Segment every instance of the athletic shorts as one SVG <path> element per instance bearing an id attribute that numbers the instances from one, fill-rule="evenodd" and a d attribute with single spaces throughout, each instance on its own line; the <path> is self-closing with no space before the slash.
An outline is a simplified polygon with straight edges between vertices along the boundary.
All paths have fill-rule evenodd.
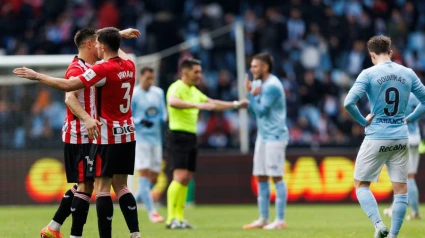
<path id="1" fill-rule="evenodd" d="M 93 160 L 90 160 L 89 154 L 90 152 L 91 144 L 87 143 L 88 144 L 74 144 L 64 143 L 64 161 L 66 173 L 67 183 L 79 183 L 87 181 L 93 181 L 93 175 L 94 165 Z"/>
<path id="2" fill-rule="evenodd" d="M 409 147 L 407 139 L 400 139 L 398 140 L 364 140 L 359 150 L 355 165 L 354 173 L 354 177 L 356 180 L 374 182 L 378 181 L 379 176 L 383 166 L 385 164 L 389 175 L 392 182 L 407 183 L 407 179 L 409 154 Z"/>
<path id="3" fill-rule="evenodd" d="M 414 146 L 411 145 L 410 148 L 409 152 L 408 169 L 408 174 L 416 174 L 418 169 L 420 156 L 419 153 L 418 149 L 418 145 Z"/>
<path id="4" fill-rule="evenodd" d="M 283 176 L 284 172 L 284 166 L 286 153 L 287 141 L 264 141 L 258 137 L 255 144 L 253 168 L 253 175 L 258 176 L 267 176 L 278 177 Z"/>
<path id="5" fill-rule="evenodd" d="M 94 158 L 95 164 L 95 177 L 108 177 L 112 178 L 114 174 L 122 174 L 133 175 L 134 171 L 135 154 L 135 150 L 136 142 L 136 141 L 118 144 L 93 144 L 93 145 L 90 151 L 90 158 Z"/>
<path id="6" fill-rule="evenodd" d="M 161 173 L 162 151 L 162 146 L 158 145 L 152 145 L 140 143 L 136 144 L 136 150 L 135 169 L 138 170 L 148 169 L 157 173 Z"/>
<path id="7" fill-rule="evenodd" d="M 168 155 L 170 159 L 170 166 L 171 170 L 178 169 L 183 169 L 188 170 L 192 172 L 196 172 L 196 161 L 198 152 L 197 143 L 197 139 L 196 134 L 186 132 L 178 131 L 170 131 L 167 136 L 167 145 Z"/>

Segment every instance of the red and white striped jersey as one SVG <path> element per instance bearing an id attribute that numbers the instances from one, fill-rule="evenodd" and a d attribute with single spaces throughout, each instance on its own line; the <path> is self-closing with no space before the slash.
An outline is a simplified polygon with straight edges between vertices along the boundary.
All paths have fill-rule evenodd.
<path id="1" fill-rule="evenodd" d="M 83 74 L 78 76 L 87 88 L 96 86 L 96 101 L 97 117 L 99 121 L 103 123 L 100 129 L 100 137 L 92 142 L 98 144 L 117 144 L 135 141 L 135 130 L 133 118 L 132 119 L 131 103 L 135 81 L 135 64 L 130 60 L 124 60 L 119 57 L 114 57 L 105 62 L 93 66 Z"/>
<path id="2" fill-rule="evenodd" d="M 67 116 L 66 116 L 62 132 L 62 136 L 63 142 L 73 144 L 80 144 L 91 143 L 91 141 L 88 137 L 87 131 L 84 122 L 74 115 L 67 106 Z M 78 100 L 86 112 L 94 118 L 96 117 L 95 102 L 95 87 L 88 87 L 83 89 L 78 90 L 77 97 Z M 79 76 L 92 66 L 84 62 L 84 60 L 75 57 L 69 66 L 65 74 L 65 79 Z"/>

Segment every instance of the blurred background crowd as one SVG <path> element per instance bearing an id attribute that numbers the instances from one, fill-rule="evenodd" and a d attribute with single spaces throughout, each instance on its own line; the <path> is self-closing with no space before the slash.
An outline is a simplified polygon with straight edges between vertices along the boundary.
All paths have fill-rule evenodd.
<path id="1" fill-rule="evenodd" d="M 260 52 L 270 52 L 275 60 L 274 72 L 282 81 L 286 91 L 290 137 L 290 146 L 357 146 L 363 138 L 363 128 L 353 122 L 342 106 L 345 95 L 362 69 L 372 65 L 366 49 L 366 41 L 373 35 L 385 34 L 391 37 L 393 42 L 393 60 L 415 70 L 421 80 L 425 69 L 425 1 L 421 0 L 261 0 L 105 0 L 0 0 L 0 54 L 9 55 L 48 54 L 76 54 L 73 36 L 78 29 L 86 27 L 100 28 L 114 26 L 122 29 L 129 27 L 138 28 L 143 36 L 135 40 L 122 42 L 124 50 L 139 56 L 161 51 L 184 41 L 200 37 L 199 45 L 161 60 L 158 85 L 165 90 L 178 76 L 177 68 L 178 62 L 187 57 L 201 58 L 205 77 L 198 87 L 210 97 L 225 100 L 237 99 L 235 32 L 213 39 L 204 33 L 241 20 L 245 28 L 245 50 L 247 70 L 252 56 Z M 44 147 L 61 144 L 61 130 L 65 113 L 64 94 L 40 85 L 0 86 L 0 148 Z M 226 148 L 238 147 L 239 141 L 238 116 L 236 110 L 222 113 L 201 113 L 198 127 L 201 147 Z M 250 125 L 251 145 L 254 141 L 256 133 L 255 122 L 251 120 Z M 364 114 L 369 110 L 365 99 L 358 104 Z"/>

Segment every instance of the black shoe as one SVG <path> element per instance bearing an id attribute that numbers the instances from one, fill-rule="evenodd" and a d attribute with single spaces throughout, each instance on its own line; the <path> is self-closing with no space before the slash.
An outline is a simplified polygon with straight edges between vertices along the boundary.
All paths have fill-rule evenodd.
<path id="1" fill-rule="evenodd" d="M 183 220 L 180 224 L 182 229 L 194 229 L 196 228 L 191 225 L 185 220 Z"/>
<path id="2" fill-rule="evenodd" d="M 166 224 L 166 228 L 169 229 L 182 229 L 183 227 L 182 228 L 182 223 L 181 223 L 176 219 L 174 219 L 170 222 L 172 223 Z"/>

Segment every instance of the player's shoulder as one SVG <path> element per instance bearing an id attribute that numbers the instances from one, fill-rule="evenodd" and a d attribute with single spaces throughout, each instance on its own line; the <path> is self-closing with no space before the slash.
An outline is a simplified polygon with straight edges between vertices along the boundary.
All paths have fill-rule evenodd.
<path id="1" fill-rule="evenodd" d="M 264 85 L 264 87 L 266 87 L 272 89 L 279 89 L 283 88 L 283 84 L 282 83 L 277 76 L 276 76 L 272 74 L 270 74 L 269 78 Z"/>
<path id="2" fill-rule="evenodd" d="M 153 85 L 151 87 L 152 92 L 157 93 L 155 94 L 160 94 L 160 95 L 164 94 L 164 93 L 163 89 L 157 86 Z"/>

